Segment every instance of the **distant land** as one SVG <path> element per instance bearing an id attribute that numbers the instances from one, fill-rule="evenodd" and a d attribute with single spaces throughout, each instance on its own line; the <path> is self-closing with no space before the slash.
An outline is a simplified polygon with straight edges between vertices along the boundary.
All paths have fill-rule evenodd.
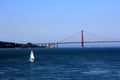
<path id="1" fill-rule="evenodd" d="M 45 48 L 45 46 L 40 46 L 35 44 L 29 43 L 23 44 L 11 42 L 8 42 L 0 41 L 0 48 Z"/>

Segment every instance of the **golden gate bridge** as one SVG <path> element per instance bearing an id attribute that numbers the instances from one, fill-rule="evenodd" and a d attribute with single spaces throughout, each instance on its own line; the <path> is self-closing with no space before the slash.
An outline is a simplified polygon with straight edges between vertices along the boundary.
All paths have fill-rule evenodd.
<path id="1" fill-rule="evenodd" d="M 85 35 L 84 37 L 84 32 L 85 32 L 93 36 L 105 38 L 107 38 L 102 36 L 96 35 L 95 34 L 85 31 L 82 30 L 81 32 L 78 32 L 74 34 L 73 35 L 66 38 L 58 42 L 44 43 L 37 43 L 37 45 L 42 46 L 44 46 L 48 48 L 58 48 L 58 45 L 63 44 L 80 44 L 80 47 L 84 48 L 84 44 L 89 43 L 119 43 L 120 41 L 120 40 L 113 40 L 112 38 L 112 41 L 109 37 L 109 40 L 101 40 L 97 41 L 99 40 L 95 41 L 85 41 L 84 39 Z M 79 34 L 81 35 L 79 36 L 80 38 L 79 37 L 80 41 L 65 41 L 75 36 L 75 35 Z"/>

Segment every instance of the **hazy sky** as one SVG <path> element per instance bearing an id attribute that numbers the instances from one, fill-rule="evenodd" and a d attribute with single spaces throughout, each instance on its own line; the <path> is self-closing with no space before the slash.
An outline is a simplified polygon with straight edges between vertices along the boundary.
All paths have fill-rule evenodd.
<path id="1" fill-rule="evenodd" d="M 120 0 L 0 0 L 0 40 L 3 41 L 22 42 L 20 43 L 27 42 L 32 42 L 36 43 L 43 42 L 50 42 L 59 41 L 65 38 L 66 37 L 70 36 L 70 35 L 80 31 L 83 29 L 84 30 L 92 33 L 117 39 L 120 39 Z"/>

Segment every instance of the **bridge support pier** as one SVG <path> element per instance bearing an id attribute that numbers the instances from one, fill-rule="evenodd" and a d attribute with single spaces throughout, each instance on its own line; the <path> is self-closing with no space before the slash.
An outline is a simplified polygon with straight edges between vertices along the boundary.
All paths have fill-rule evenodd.
<path id="1" fill-rule="evenodd" d="M 55 48 L 58 48 L 58 44 L 56 42 L 55 44 Z"/>
<path id="2" fill-rule="evenodd" d="M 58 48 L 58 44 L 56 43 L 48 43 L 47 46 L 49 48 Z"/>

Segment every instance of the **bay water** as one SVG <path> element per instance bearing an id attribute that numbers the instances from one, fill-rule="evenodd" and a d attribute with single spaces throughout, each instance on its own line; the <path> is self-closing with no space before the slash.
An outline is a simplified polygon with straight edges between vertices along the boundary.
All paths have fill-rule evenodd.
<path id="1" fill-rule="evenodd" d="M 41 49 L 39 48 L 35 48 L 33 49 L 29 48 L 27 49 L 0 49 L 0 80 L 120 80 L 120 48 L 78 48 L 63 48 L 49 49 L 45 48 Z M 33 50 L 35 58 L 35 61 L 31 63 L 29 60 L 30 52 L 32 50 Z"/>

